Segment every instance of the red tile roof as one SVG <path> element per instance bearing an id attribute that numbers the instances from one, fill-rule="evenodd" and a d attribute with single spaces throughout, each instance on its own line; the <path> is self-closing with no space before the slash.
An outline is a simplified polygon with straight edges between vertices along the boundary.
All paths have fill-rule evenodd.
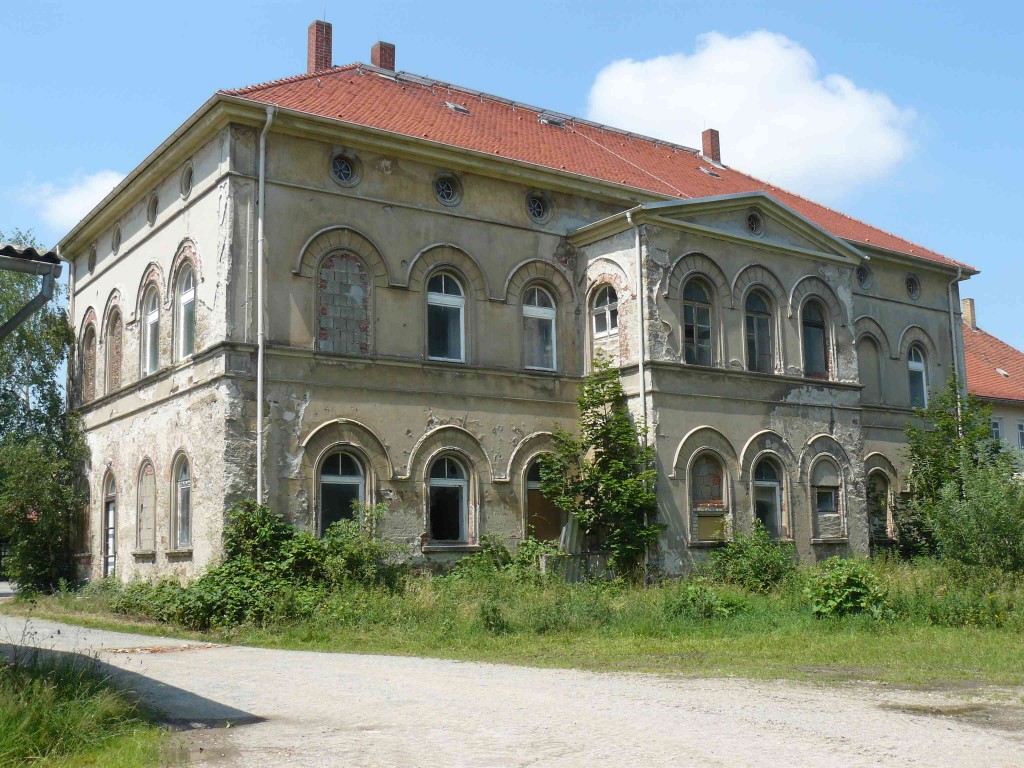
<path id="1" fill-rule="evenodd" d="M 968 392 L 979 397 L 1020 401 L 1024 404 L 1024 353 L 979 328 L 973 330 L 966 322 L 963 326 L 964 349 Z"/>
<path id="2" fill-rule="evenodd" d="M 402 73 L 395 77 L 357 63 L 312 74 L 302 75 L 221 93 L 426 140 L 485 153 L 685 199 L 758 191 L 764 191 L 835 236 L 953 266 L 968 266 L 734 169 L 712 166 L 694 150 L 566 117 L 563 128 L 538 121 L 543 111 L 484 94 Z M 471 114 L 462 114 L 445 106 L 445 102 L 463 105 Z"/>

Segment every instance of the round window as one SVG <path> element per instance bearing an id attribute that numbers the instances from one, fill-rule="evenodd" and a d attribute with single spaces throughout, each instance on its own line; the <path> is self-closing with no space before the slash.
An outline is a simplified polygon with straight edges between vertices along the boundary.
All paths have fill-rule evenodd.
<path id="1" fill-rule="evenodd" d="M 764 222 L 763 218 L 759 212 L 754 210 L 748 212 L 746 219 L 746 227 L 749 233 L 755 236 L 761 236 L 764 232 Z"/>
<path id="2" fill-rule="evenodd" d="M 88 269 L 89 273 L 93 272 L 95 268 L 97 260 L 97 249 L 95 244 L 90 247 L 88 258 Z"/>
<path id="3" fill-rule="evenodd" d="M 905 282 L 906 291 L 908 296 L 913 299 L 919 299 L 921 288 L 919 280 L 915 275 L 907 275 Z"/>
<path id="4" fill-rule="evenodd" d="M 546 197 L 538 193 L 529 193 L 526 198 L 526 208 L 530 218 L 539 223 L 544 223 L 550 218 L 551 210 L 550 204 Z"/>
<path id="5" fill-rule="evenodd" d="M 158 207 L 158 196 L 154 193 L 149 198 L 147 206 L 147 221 L 150 226 L 154 225 L 157 219 Z"/>
<path id="6" fill-rule="evenodd" d="M 191 193 L 193 185 L 194 171 L 191 163 L 187 163 L 183 169 L 180 182 L 180 192 L 182 198 L 187 198 Z"/>
<path id="7" fill-rule="evenodd" d="M 865 265 L 859 265 L 856 269 L 856 278 L 859 286 L 863 289 L 867 289 L 871 286 L 872 280 L 872 276 L 870 268 Z"/>
<path id="8" fill-rule="evenodd" d="M 346 153 L 339 153 L 332 156 L 330 168 L 332 177 L 338 184 L 345 186 L 354 186 L 359 180 L 357 160 L 354 157 Z"/>
<path id="9" fill-rule="evenodd" d="M 440 202 L 445 205 L 457 205 L 461 196 L 461 187 L 456 177 L 449 174 L 444 174 L 437 177 L 434 182 L 434 191 L 435 195 Z"/>
<path id="10" fill-rule="evenodd" d="M 122 238 L 122 234 L 120 225 L 116 225 L 113 231 L 112 238 L 112 250 L 115 254 L 119 251 L 121 244 Z"/>

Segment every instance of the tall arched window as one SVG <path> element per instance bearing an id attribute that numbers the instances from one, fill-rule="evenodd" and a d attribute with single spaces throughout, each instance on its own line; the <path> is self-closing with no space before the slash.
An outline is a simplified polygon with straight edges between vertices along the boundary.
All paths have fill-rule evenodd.
<path id="1" fill-rule="evenodd" d="M 869 533 L 871 543 L 887 542 L 891 540 L 889 498 L 890 485 L 887 477 L 881 471 L 876 471 L 869 474 L 867 486 L 867 498 Z"/>
<path id="2" fill-rule="evenodd" d="M 192 478 L 189 461 L 186 457 L 182 456 L 176 461 L 172 474 L 172 522 L 171 540 L 175 549 L 184 550 L 191 548 L 192 494 Z"/>
<path id="3" fill-rule="evenodd" d="M 918 344 L 913 344 L 908 351 L 908 367 L 910 402 L 913 408 L 927 408 L 927 385 L 926 358 L 923 348 Z"/>
<path id="4" fill-rule="evenodd" d="M 720 459 L 712 453 L 703 453 L 693 461 L 690 472 L 690 490 L 691 510 L 695 520 L 696 540 L 705 541 L 723 541 L 726 534 L 726 524 L 725 474 L 723 465 Z"/>
<path id="5" fill-rule="evenodd" d="M 461 542 L 467 540 L 468 516 L 468 479 L 466 471 L 461 462 L 451 456 L 438 458 L 431 466 L 429 477 L 429 537 L 432 541 L 445 542 Z"/>
<path id="6" fill-rule="evenodd" d="M 526 478 L 527 524 L 526 534 L 543 541 L 555 541 L 560 539 L 565 522 L 564 514 L 551 502 L 544 495 L 541 488 L 540 460 L 535 460 L 529 467 Z"/>
<path id="7" fill-rule="evenodd" d="M 616 291 L 611 286 L 605 285 L 598 289 L 594 296 L 591 311 L 593 335 L 594 339 L 600 339 L 616 333 L 618 329 L 618 312 Z"/>
<path id="8" fill-rule="evenodd" d="M 808 378 L 829 379 L 829 371 L 828 334 L 825 311 L 821 303 L 815 300 L 811 300 L 804 305 L 802 316 L 804 374 Z"/>
<path id="9" fill-rule="evenodd" d="M 869 336 L 862 336 L 857 343 L 857 351 L 860 382 L 862 386 L 861 399 L 863 403 L 881 403 L 881 357 L 878 344 Z"/>
<path id="10" fill-rule="evenodd" d="M 109 318 L 105 345 L 106 349 L 106 389 L 108 393 L 120 389 L 122 380 L 123 323 L 120 311 L 115 308 Z"/>
<path id="11" fill-rule="evenodd" d="M 366 493 L 366 478 L 362 463 L 349 452 L 334 452 L 325 459 L 320 469 L 320 510 L 319 531 L 322 536 L 332 524 L 342 519 L 353 519 L 357 516 L 354 505 L 365 503 Z"/>
<path id="12" fill-rule="evenodd" d="M 195 350 L 195 290 L 194 273 L 191 265 L 185 265 L 180 269 L 176 291 L 177 313 L 176 321 L 177 327 L 177 358 L 181 360 L 193 354 Z"/>
<path id="13" fill-rule="evenodd" d="M 754 509 L 756 519 L 761 522 L 771 538 L 781 538 L 784 534 L 784 527 L 782 517 L 782 497 L 781 474 L 776 463 L 772 459 L 764 458 L 757 463 L 754 472 Z"/>
<path id="14" fill-rule="evenodd" d="M 156 372 L 159 366 L 160 322 L 160 303 L 158 291 L 154 285 L 146 292 L 143 304 L 143 314 L 141 356 L 141 374 L 145 376 Z"/>
<path id="15" fill-rule="evenodd" d="M 114 576 L 116 568 L 117 530 L 116 484 L 113 474 L 108 474 L 104 484 L 103 495 L 103 560 L 102 573 L 103 577 Z"/>
<path id="16" fill-rule="evenodd" d="M 820 539 L 841 538 L 845 536 L 841 503 L 841 476 L 839 468 L 832 459 L 821 459 L 813 466 L 811 488 L 815 527 L 815 537 Z"/>
<path id="17" fill-rule="evenodd" d="M 156 547 L 156 480 L 154 467 L 151 462 L 146 461 L 141 468 L 139 475 L 137 521 L 137 548 L 141 551 L 153 551 Z"/>
<path id="18" fill-rule="evenodd" d="M 369 275 L 361 259 L 352 253 L 342 252 L 329 255 L 320 262 L 319 273 L 317 332 L 317 347 L 319 351 L 356 356 L 366 356 L 370 355 L 371 288 Z"/>
<path id="19" fill-rule="evenodd" d="M 556 305 L 551 295 L 543 287 L 531 286 L 525 293 L 523 304 L 523 338 L 525 367 L 532 369 L 547 370 L 556 370 Z"/>
<path id="20" fill-rule="evenodd" d="M 712 344 L 712 323 L 711 318 L 712 310 L 709 297 L 710 293 L 706 283 L 699 279 L 691 279 L 686 284 L 683 291 L 683 329 L 684 357 L 687 364 L 709 366 L 713 363 Z"/>
<path id="21" fill-rule="evenodd" d="M 764 294 L 759 291 L 753 291 L 747 295 L 745 303 L 745 319 L 747 354 L 747 370 L 765 373 L 773 373 L 775 369 L 774 362 L 771 327 L 772 323 L 772 316 L 769 303 Z"/>
<path id="22" fill-rule="evenodd" d="M 89 402 L 96 398 L 96 347 L 97 341 L 95 328 L 91 323 L 84 332 L 82 344 L 82 403 Z"/>
<path id="23" fill-rule="evenodd" d="M 457 362 L 465 362 L 465 298 L 461 284 L 452 274 L 441 272 L 431 277 L 428 283 L 427 301 L 428 305 L 428 355 L 429 359 Z"/>

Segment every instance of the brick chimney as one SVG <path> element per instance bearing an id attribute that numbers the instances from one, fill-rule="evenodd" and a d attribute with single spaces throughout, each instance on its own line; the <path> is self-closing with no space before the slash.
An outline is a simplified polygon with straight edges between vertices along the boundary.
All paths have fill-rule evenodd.
<path id="1" fill-rule="evenodd" d="M 378 41 L 371 49 L 371 64 L 376 67 L 391 71 L 395 71 L 396 61 L 396 49 L 394 44 L 381 41 Z"/>
<path id="2" fill-rule="evenodd" d="M 333 43 L 332 36 L 332 25 L 325 21 L 318 21 L 311 23 L 308 29 L 307 68 L 307 73 L 312 73 L 332 68 Z"/>
<path id="3" fill-rule="evenodd" d="M 721 156 L 719 132 L 716 129 L 710 128 L 703 131 L 702 136 L 703 155 L 709 159 L 716 163 L 721 163 Z"/>
<path id="4" fill-rule="evenodd" d="M 977 330 L 977 325 L 975 304 L 975 300 L 972 298 L 965 298 L 961 300 L 962 317 L 964 322 L 967 323 L 972 330 Z"/>

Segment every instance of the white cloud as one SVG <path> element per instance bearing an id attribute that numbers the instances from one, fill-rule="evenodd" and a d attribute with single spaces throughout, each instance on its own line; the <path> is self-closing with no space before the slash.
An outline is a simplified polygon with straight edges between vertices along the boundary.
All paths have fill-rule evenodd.
<path id="1" fill-rule="evenodd" d="M 733 38 L 714 32 L 699 36 L 694 54 L 678 53 L 642 61 L 624 60 L 614 62 L 600 71 L 589 93 L 588 116 L 593 120 L 698 148 L 702 130 L 711 127 L 720 130 L 723 163 L 805 195 L 836 199 L 847 192 L 882 178 L 910 153 L 914 111 L 896 106 L 886 94 L 863 89 L 838 73 L 822 76 L 811 53 L 789 38 L 761 30 Z"/>
<path id="2" fill-rule="evenodd" d="M 47 225 L 63 233 L 69 230 L 76 224 L 124 178 L 124 174 L 109 169 L 90 174 L 78 174 L 58 182 L 27 183 L 20 189 L 17 196 L 22 203 L 37 210 L 40 217 Z"/>

